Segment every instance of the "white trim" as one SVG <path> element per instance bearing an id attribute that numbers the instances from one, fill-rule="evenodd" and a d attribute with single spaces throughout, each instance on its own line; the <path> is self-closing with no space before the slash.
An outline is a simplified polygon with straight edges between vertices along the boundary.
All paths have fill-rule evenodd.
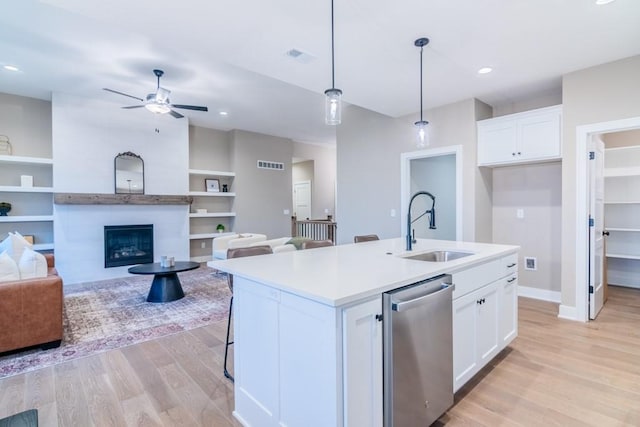
<path id="1" fill-rule="evenodd" d="M 553 291 L 547 290 L 531 287 L 518 285 L 518 296 L 530 298 L 552 302 L 557 303 L 561 303 L 561 292 L 557 291 Z"/>
<path id="2" fill-rule="evenodd" d="M 568 306 L 560 304 L 559 309 L 558 317 L 563 319 L 576 321 L 578 320 L 582 320 L 577 318 L 577 311 L 576 307 Z"/>
<path id="3" fill-rule="evenodd" d="M 561 305 L 558 317 L 567 318 L 587 322 L 588 318 L 588 235 L 586 231 L 589 212 L 588 187 L 589 178 L 587 165 L 588 159 L 588 142 L 593 134 L 609 133 L 640 128 L 640 116 L 626 119 L 604 122 L 576 127 L 576 149 L 575 153 L 576 163 L 576 215 L 575 219 L 576 229 L 576 243 L 575 258 L 576 274 L 575 291 L 576 307 L 570 307 Z"/>
<path id="4" fill-rule="evenodd" d="M 402 153 L 401 154 L 401 177 L 400 202 L 401 206 L 400 213 L 401 236 L 406 236 L 406 217 L 410 194 L 411 160 L 455 154 L 456 160 L 456 240 L 461 242 L 463 234 L 463 166 L 463 145 L 455 145 Z"/>

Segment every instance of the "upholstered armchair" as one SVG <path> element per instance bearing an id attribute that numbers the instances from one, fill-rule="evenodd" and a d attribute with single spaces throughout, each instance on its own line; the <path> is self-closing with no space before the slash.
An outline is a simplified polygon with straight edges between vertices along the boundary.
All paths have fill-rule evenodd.
<path id="1" fill-rule="evenodd" d="M 55 259 L 51 253 L 44 256 L 47 261 L 48 272 L 46 277 L 0 282 L 0 344 L 0 352 L 4 352 L 38 345 L 45 349 L 59 346 L 63 336 L 63 283 L 55 268 Z"/>

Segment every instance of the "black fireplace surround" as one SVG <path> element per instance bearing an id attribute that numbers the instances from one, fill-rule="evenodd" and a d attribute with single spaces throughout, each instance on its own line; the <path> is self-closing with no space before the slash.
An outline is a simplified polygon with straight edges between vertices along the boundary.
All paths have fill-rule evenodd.
<path id="1" fill-rule="evenodd" d="M 149 263 L 153 263 L 154 259 L 153 248 L 154 248 L 153 235 L 153 224 L 147 224 L 145 225 L 116 225 L 104 226 L 105 268 Z"/>

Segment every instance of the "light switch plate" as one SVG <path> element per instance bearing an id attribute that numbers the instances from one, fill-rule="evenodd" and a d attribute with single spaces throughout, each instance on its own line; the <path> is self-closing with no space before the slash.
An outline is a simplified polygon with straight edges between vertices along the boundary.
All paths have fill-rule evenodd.
<path id="1" fill-rule="evenodd" d="M 524 217 L 524 210 L 520 208 L 516 210 L 516 217 L 519 219 L 523 219 Z"/>

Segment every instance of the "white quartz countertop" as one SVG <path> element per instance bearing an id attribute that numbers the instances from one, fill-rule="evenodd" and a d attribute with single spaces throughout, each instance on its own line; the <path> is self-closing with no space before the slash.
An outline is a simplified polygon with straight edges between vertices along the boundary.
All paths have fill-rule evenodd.
<path id="1" fill-rule="evenodd" d="M 359 301 L 411 283 L 442 274 L 450 274 L 518 251 L 518 246 L 423 239 L 418 239 L 411 252 L 405 251 L 405 238 L 398 238 L 354 244 L 350 244 L 242 258 L 213 261 L 207 262 L 208 266 L 270 286 L 279 290 L 297 295 L 331 306 L 341 306 Z M 435 250 L 454 250 L 474 253 L 472 255 L 446 262 L 431 262 L 405 259 L 402 255 L 411 255 Z"/>

